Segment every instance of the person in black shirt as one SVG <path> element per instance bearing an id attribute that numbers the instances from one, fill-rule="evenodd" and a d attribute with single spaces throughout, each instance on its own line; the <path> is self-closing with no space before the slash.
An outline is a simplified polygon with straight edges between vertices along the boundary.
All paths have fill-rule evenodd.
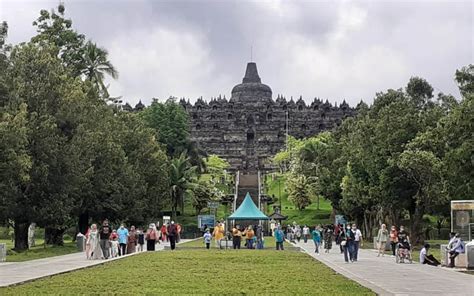
<path id="1" fill-rule="evenodd" d="M 99 233 L 100 242 L 100 246 L 102 250 L 104 258 L 108 259 L 110 255 L 109 251 L 110 247 L 110 236 L 112 232 L 112 230 L 107 219 L 105 220 L 104 220 Z"/>
<path id="2" fill-rule="evenodd" d="M 171 221 L 171 223 L 168 227 L 167 230 L 170 243 L 171 249 L 172 250 L 174 250 L 176 245 L 177 228 L 174 222 L 175 221 Z"/>

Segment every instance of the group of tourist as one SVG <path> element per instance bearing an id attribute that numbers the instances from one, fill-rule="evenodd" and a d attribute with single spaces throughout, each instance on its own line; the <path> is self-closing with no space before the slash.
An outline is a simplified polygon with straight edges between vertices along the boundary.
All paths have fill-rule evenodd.
<path id="1" fill-rule="evenodd" d="M 261 225 L 249 225 L 244 228 L 237 224 L 233 227 L 231 232 L 226 235 L 225 225 L 223 221 L 216 224 L 213 230 L 212 235 L 207 226 L 204 232 L 203 239 L 207 249 L 210 249 L 211 240 L 214 238 L 216 248 L 227 248 L 227 241 L 232 240 L 232 249 L 240 249 L 244 239 L 244 246 L 248 249 L 264 249 L 264 234 L 263 229 Z"/>
<path id="2" fill-rule="evenodd" d="M 113 229 L 109 224 L 109 220 L 104 220 L 99 229 L 96 224 L 92 224 L 86 233 L 85 238 L 86 255 L 87 259 L 107 259 L 143 251 L 146 242 L 146 251 L 155 251 L 155 244 L 168 241 L 173 251 L 177 242 L 179 242 L 182 229 L 180 225 L 176 224 L 172 220 L 169 225 L 165 223 L 158 231 L 157 227 L 158 223 L 151 223 L 145 233 L 141 227 L 137 229 L 132 225 L 128 230 L 123 223 L 118 229 Z"/>

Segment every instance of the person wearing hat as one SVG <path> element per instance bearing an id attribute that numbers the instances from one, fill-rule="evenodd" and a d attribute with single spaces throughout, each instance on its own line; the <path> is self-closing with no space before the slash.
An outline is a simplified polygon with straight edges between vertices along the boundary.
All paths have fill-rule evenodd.
<path id="1" fill-rule="evenodd" d="M 171 222 L 167 229 L 168 236 L 171 248 L 171 250 L 174 250 L 176 246 L 176 239 L 178 232 L 176 225 L 174 221 L 171 221 Z"/>

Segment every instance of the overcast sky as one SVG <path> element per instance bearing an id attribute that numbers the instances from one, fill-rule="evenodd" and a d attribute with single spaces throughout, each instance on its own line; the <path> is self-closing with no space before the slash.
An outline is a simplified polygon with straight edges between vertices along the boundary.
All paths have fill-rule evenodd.
<path id="1" fill-rule="evenodd" d="M 78 31 L 109 51 L 109 57 L 120 73 L 119 80 L 109 81 L 111 96 L 121 96 L 134 105 L 139 99 L 148 104 L 153 97 L 165 99 L 171 96 L 188 98 L 192 101 L 201 96 L 207 100 L 220 94 L 229 98 L 232 87 L 241 82 L 252 49 L 262 82 L 272 87 L 274 99 L 279 94 L 296 98 L 301 95 L 308 102 L 317 97 L 339 103 L 345 98 L 352 106 L 361 100 L 372 102 L 375 93 L 391 88 L 404 87 L 411 76 L 420 76 L 428 80 L 437 91 L 460 96 L 453 78 L 456 69 L 473 62 L 473 1 L 467 1 L 286 1 L 136 1 L 105 1 L 65 0 L 66 13 Z M 46 1 L 0 0 L 0 19 L 9 22 L 9 43 L 28 41 L 36 32 L 31 22 L 38 16 L 39 10 L 56 7 L 59 1 Z"/>

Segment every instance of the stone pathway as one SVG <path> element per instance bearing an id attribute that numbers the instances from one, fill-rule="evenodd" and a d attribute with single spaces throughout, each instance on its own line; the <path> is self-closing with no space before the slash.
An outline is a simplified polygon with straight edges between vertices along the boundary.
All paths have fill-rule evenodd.
<path id="1" fill-rule="evenodd" d="M 359 258 L 358 262 L 352 263 L 345 263 L 343 254 L 340 254 L 339 247 L 333 244 L 333 248 L 329 254 L 323 253 L 320 255 L 314 254 L 314 245 L 312 241 L 308 241 L 307 245 L 302 242 L 294 244 L 301 248 L 311 256 L 330 267 L 337 272 L 351 279 L 381 295 L 474 295 L 474 276 L 454 271 L 447 268 L 429 266 L 416 263 L 410 264 L 399 264 L 395 263 L 395 258 L 386 255 L 383 257 L 377 257 L 375 251 L 363 249 L 359 250 Z"/>
<path id="2" fill-rule="evenodd" d="M 84 268 L 102 264 L 112 261 L 139 254 L 139 253 L 132 254 L 106 260 L 86 260 L 84 252 L 70 254 L 22 262 L 10 262 L 0 263 L 0 287 L 4 287 L 21 283 L 45 277 L 68 272 Z M 156 251 L 160 251 L 163 250 L 165 245 L 168 247 L 169 243 L 156 244 Z M 182 239 L 179 244 L 190 241 L 191 240 Z"/>

